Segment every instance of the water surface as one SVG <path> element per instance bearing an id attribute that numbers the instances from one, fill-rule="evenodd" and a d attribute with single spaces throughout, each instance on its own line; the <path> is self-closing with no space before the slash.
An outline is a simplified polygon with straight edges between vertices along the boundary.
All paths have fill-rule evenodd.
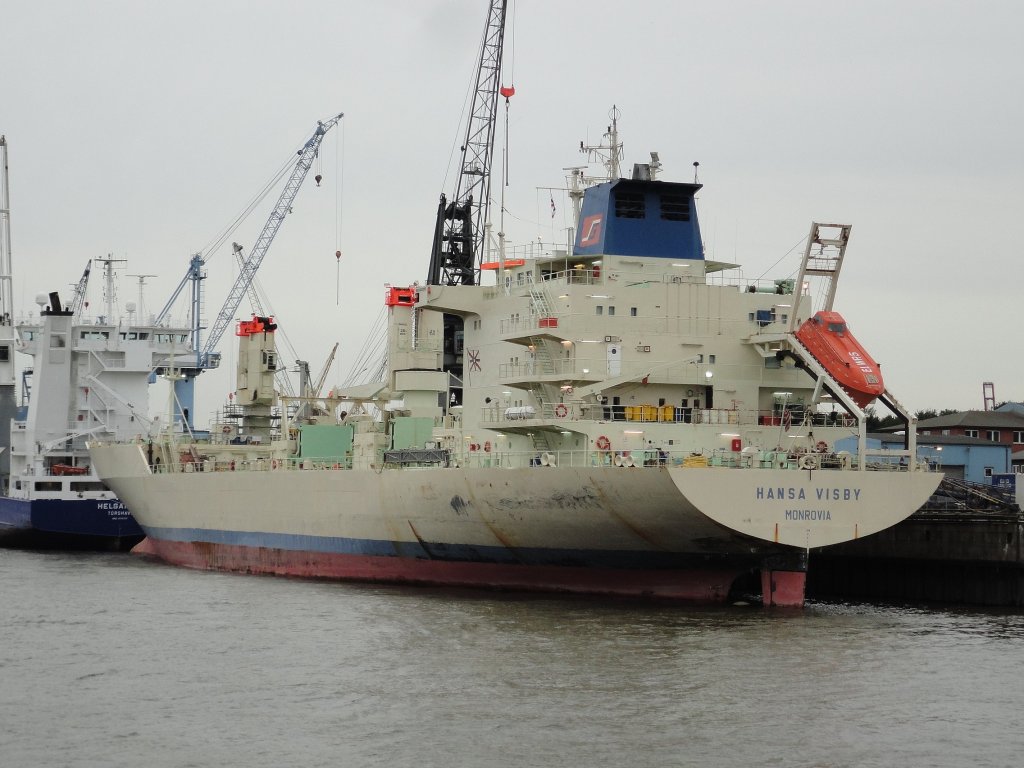
<path id="1" fill-rule="evenodd" d="M 1016 766 L 1024 760 L 1024 671 L 1024 613 L 1007 611 L 815 603 L 800 611 L 753 607 L 699 608 L 480 592 L 331 583 L 189 571 L 118 554 L 0 552 L 0 766 L 37 766 L 490 766 Z"/>

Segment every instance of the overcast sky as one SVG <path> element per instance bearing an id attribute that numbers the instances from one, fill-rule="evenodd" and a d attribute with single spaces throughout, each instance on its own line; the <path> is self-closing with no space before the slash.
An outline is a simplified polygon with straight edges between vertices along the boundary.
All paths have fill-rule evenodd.
<path id="1" fill-rule="evenodd" d="M 854 224 L 836 307 L 882 367 L 890 390 L 909 408 L 982 408 L 982 381 L 993 381 L 997 400 L 1024 400 L 1019 316 L 1024 270 L 1018 227 L 1024 208 L 1024 4 L 1017 2 L 708 2 L 521 0 L 510 4 L 504 81 L 517 87 L 510 109 L 510 180 L 506 229 L 512 242 L 564 239 L 568 205 L 557 193 L 554 221 L 545 187 L 564 187 L 563 167 L 580 163 L 579 140 L 598 140 L 612 104 L 619 105 L 627 166 L 659 151 L 666 179 L 689 180 L 700 161 L 702 227 L 709 258 L 742 263 L 746 277 L 760 277 L 805 236 L 812 220 Z M 404 284 L 425 277 L 438 194 L 452 186 L 448 171 L 488 7 L 482 0 L 366 3 L 337 0 L 205 2 L 6 0 L 0 15 L 0 131 L 9 139 L 15 314 L 37 311 L 34 296 L 56 289 L 69 296 L 88 259 L 110 254 L 129 260 L 123 274 L 153 274 L 144 297 L 148 311 L 158 311 L 186 271 L 190 254 L 205 249 L 324 118 L 343 110 L 347 117 L 324 141 L 320 189 L 309 178 L 258 275 L 290 340 L 316 373 L 336 340 L 342 343 L 330 381 L 344 380 L 381 308 L 384 283 Z M 225 371 L 200 378 L 199 422 L 233 389 L 234 337 L 224 337 Z M 229 247 L 210 260 L 206 312 L 212 321 L 235 277 Z M 278 191 L 232 238 L 250 248 Z M 798 266 L 796 249 L 768 276 L 781 276 Z M 120 299 L 138 301 L 134 278 L 123 277 Z M 94 278 L 90 302 L 103 300 Z"/>

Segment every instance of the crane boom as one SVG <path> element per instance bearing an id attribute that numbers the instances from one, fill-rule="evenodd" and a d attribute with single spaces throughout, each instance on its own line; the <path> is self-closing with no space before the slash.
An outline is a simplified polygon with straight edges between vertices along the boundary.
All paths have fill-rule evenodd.
<path id="1" fill-rule="evenodd" d="M 74 294 L 69 308 L 73 313 L 74 318 L 78 321 L 84 308 L 87 289 L 91 271 L 91 265 L 92 259 L 89 259 L 81 277 L 74 289 Z"/>
<path id="2" fill-rule="evenodd" d="M 344 113 L 339 114 L 324 122 L 319 122 L 312 136 L 298 153 L 299 158 L 292 173 L 253 248 L 242 265 L 238 276 L 222 307 L 198 356 L 199 368 L 207 367 L 210 356 L 217 346 L 224 332 L 233 319 L 238 306 L 291 207 L 296 196 L 318 153 L 324 135 L 340 121 Z"/>
<path id="3" fill-rule="evenodd" d="M 491 0 L 477 72 L 476 85 L 465 140 L 462 146 L 461 164 L 454 196 L 449 204 L 444 194 L 440 196 L 427 284 L 472 285 L 479 283 L 479 273 L 490 200 L 491 169 L 503 48 L 507 0 Z"/>
<path id="4" fill-rule="evenodd" d="M 310 390 L 312 396 L 317 397 L 319 396 L 334 360 L 339 344 L 336 342 L 317 378 L 314 382 Z"/>

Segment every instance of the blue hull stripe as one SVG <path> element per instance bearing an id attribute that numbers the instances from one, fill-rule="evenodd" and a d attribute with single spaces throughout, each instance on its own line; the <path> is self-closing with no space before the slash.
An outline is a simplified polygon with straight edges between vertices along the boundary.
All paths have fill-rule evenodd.
<path id="1" fill-rule="evenodd" d="M 207 529 L 146 527 L 146 535 L 158 540 L 185 542 L 201 542 L 218 545 L 365 556 L 396 557 L 455 562 L 534 565 L 551 565 L 605 568 L 648 569 L 709 567 L 728 562 L 732 568 L 747 561 L 753 568 L 761 561 L 756 556 L 735 553 L 716 555 L 700 553 L 675 553 L 659 551 L 607 550 L 557 548 L 515 548 L 429 542 L 399 542 L 380 540 Z"/>

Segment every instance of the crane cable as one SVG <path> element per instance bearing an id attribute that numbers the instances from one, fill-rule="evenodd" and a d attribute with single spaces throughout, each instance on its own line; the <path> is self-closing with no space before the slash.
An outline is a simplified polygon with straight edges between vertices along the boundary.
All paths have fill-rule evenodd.
<path id="1" fill-rule="evenodd" d="M 335 193 L 336 198 L 335 202 L 336 272 L 336 306 L 340 304 L 340 263 L 342 254 L 341 247 L 343 216 L 343 199 L 344 187 L 343 183 L 345 142 L 344 137 L 345 127 L 343 123 L 335 137 L 335 149 L 337 170 L 335 180 L 336 184 Z"/>
<path id="2" fill-rule="evenodd" d="M 295 153 L 292 153 L 270 179 L 234 219 L 209 243 L 202 249 L 201 253 L 204 258 L 204 262 L 208 261 L 234 233 L 243 222 L 253 211 L 280 182 L 283 177 L 294 164 Z"/>

